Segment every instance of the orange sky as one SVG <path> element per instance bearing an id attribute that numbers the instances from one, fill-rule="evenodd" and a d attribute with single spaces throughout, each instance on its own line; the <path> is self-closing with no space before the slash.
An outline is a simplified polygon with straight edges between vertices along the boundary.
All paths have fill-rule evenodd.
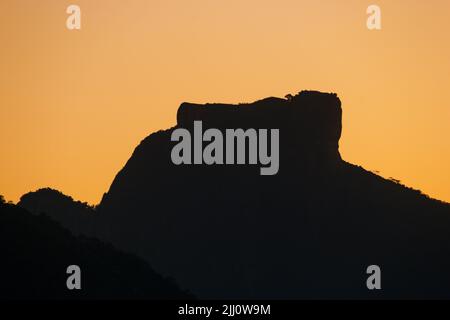
<path id="1" fill-rule="evenodd" d="M 97 203 L 139 142 L 150 133 L 174 125 L 177 108 L 182 101 L 202 102 L 248 102 L 269 96 L 282 96 L 305 89 L 337 92 L 343 103 L 344 119 L 340 150 L 345 160 L 379 172 L 382 176 L 395 178 L 436 198 L 450 201 L 450 40 L 450 0 L 399 0 L 393 1 L 333 0 L 79 0 L 1 0 L 0 5 L 0 192 L 8 200 L 17 201 L 22 194 L 41 187 L 52 187 L 83 201 Z M 382 31 L 369 31 L 366 27 L 366 7 L 374 2 L 382 8 Z M 71 4 L 80 5 L 82 12 L 82 31 L 69 31 L 66 27 L 66 7 Z"/>

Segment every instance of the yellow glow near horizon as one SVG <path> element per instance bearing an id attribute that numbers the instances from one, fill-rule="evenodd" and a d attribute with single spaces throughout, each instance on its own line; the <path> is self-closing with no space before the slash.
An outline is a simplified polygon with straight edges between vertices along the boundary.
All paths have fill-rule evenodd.
<path id="1" fill-rule="evenodd" d="M 340 142 L 342 159 L 380 172 L 382 176 L 393 177 L 436 198 L 450 201 L 450 43 L 447 38 L 450 28 L 450 2 L 446 0 L 422 1 L 304 0 L 233 0 L 221 1 L 199 0 L 95 0 L 60 1 L 50 0 L 1 0 L 0 5 L 0 40 L 2 44 L 0 66 L 0 192 L 9 200 L 17 201 L 22 194 L 43 187 L 52 187 L 83 201 L 97 203 L 139 142 L 150 133 L 174 125 L 177 109 L 181 102 L 248 102 L 269 96 L 281 96 L 307 89 L 338 93 L 343 103 L 343 135 Z M 67 6 L 75 2 L 82 9 L 82 30 L 70 32 L 65 26 Z M 366 8 L 374 2 L 382 8 L 382 31 L 369 31 L 366 27 Z"/>

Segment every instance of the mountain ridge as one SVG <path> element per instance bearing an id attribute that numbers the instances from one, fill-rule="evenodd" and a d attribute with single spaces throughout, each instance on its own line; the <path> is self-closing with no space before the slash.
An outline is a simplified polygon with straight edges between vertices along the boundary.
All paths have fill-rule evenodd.
<path id="1" fill-rule="evenodd" d="M 445 270 L 450 268 L 450 205 L 431 199 L 419 191 L 411 189 L 342 160 L 339 151 L 339 141 L 342 128 L 342 114 L 341 103 L 337 95 L 310 91 L 303 91 L 287 99 L 271 98 L 243 105 L 211 104 L 202 105 L 182 103 L 177 113 L 177 126 L 154 133 L 141 141 L 124 167 L 117 175 L 95 212 L 94 234 L 124 250 L 132 252 L 146 259 L 161 274 L 175 278 L 180 285 L 202 298 L 385 298 L 450 297 L 450 277 Z M 172 147 L 171 134 L 177 127 L 192 130 L 191 122 L 201 120 L 206 128 L 280 128 L 280 169 L 277 175 L 260 177 L 255 166 L 177 166 L 171 163 L 170 152 Z M 376 262 L 383 270 L 383 283 L 388 283 L 381 292 L 370 292 L 365 286 L 365 268 Z"/>

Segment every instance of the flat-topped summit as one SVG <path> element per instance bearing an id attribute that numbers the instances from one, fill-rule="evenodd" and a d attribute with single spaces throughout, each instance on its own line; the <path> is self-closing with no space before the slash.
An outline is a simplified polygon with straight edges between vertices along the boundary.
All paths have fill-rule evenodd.
<path id="1" fill-rule="evenodd" d="M 316 91 L 302 91 L 296 95 L 288 95 L 286 99 L 270 97 L 250 103 L 232 104 L 216 103 L 198 104 L 185 102 L 180 105 L 177 114 L 177 127 L 187 128 L 192 131 L 194 121 L 201 121 L 204 128 L 216 128 L 224 130 L 228 128 L 280 129 L 280 140 L 282 145 L 281 152 L 284 156 L 284 164 L 291 162 L 299 163 L 309 162 L 308 167 L 311 163 L 320 164 L 325 163 L 329 164 L 336 163 L 341 159 L 338 149 L 338 145 L 342 129 L 342 116 L 341 101 L 335 93 L 324 93 Z M 290 151 L 296 150 L 295 155 Z"/>
<path id="2" fill-rule="evenodd" d="M 304 137 L 316 140 L 338 141 L 341 134 L 342 109 L 340 100 L 336 94 L 313 91 L 302 91 L 295 96 L 289 95 L 288 99 L 269 97 L 252 103 L 238 104 L 228 104 L 218 103 L 198 104 L 185 102 L 180 105 L 177 114 L 177 125 L 181 127 L 191 127 L 194 120 L 201 120 L 207 127 L 228 128 L 281 128 L 291 131 L 301 132 Z"/>

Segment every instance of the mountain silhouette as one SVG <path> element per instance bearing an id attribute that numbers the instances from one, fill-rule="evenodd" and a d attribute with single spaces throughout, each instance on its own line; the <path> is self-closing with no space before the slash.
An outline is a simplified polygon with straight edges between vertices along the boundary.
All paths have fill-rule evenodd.
<path id="1" fill-rule="evenodd" d="M 183 289 L 188 289 L 201 298 L 291 298 L 450 298 L 450 206 L 394 181 L 388 180 L 343 160 L 338 152 L 342 126 L 341 103 L 337 95 L 312 91 L 303 91 L 287 99 L 269 98 L 252 103 L 236 105 L 182 103 L 178 111 L 176 127 L 154 133 L 142 141 L 124 167 L 117 175 L 98 207 L 81 209 L 80 204 L 66 202 L 68 215 L 51 215 L 75 232 L 83 231 L 146 259 L 158 273 L 174 278 Z M 258 165 L 174 165 L 171 160 L 171 151 L 176 143 L 171 141 L 171 133 L 179 127 L 191 131 L 195 120 L 202 121 L 204 128 L 280 129 L 280 162 L 278 174 L 271 176 L 260 176 Z M 36 213 L 40 210 L 55 211 L 48 195 L 42 192 L 25 195 L 19 204 Z M 366 268 L 371 265 L 379 265 L 382 272 L 382 290 L 369 291 L 366 286 Z"/>
<path id="2" fill-rule="evenodd" d="M 20 206 L 27 209 L 31 212 L 37 214 L 43 213 L 47 215 L 51 218 L 59 222 L 63 227 L 68 229 L 75 235 L 95 235 L 94 228 L 94 221 L 95 208 L 79 201 L 75 201 L 72 197 L 66 195 L 56 190 L 48 188 L 44 188 L 36 191 L 28 193 L 22 196 L 18 204 Z"/>
<path id="3" fill-rule="evenodd" d="M 173 281 L 162 277 L 149 267 L 147 263 L 138 257 L 118 251 L 111 246 L 103 243 L 98 240 L 80 236 L 76 237 L 46 215 L 33 215 L 24 209 L 17 206 L 0 201 L 0 251 L 2 260 L 0 270 L 2 275 L 0 299 L 159 299 L 192 299 L 193 296 L 179 289 Z M 75 264 L 81 268 L 81 290 L 68 290 L 66 284 L 67 278 L 71 275 L 66 273 L 67 267 Z"/>

